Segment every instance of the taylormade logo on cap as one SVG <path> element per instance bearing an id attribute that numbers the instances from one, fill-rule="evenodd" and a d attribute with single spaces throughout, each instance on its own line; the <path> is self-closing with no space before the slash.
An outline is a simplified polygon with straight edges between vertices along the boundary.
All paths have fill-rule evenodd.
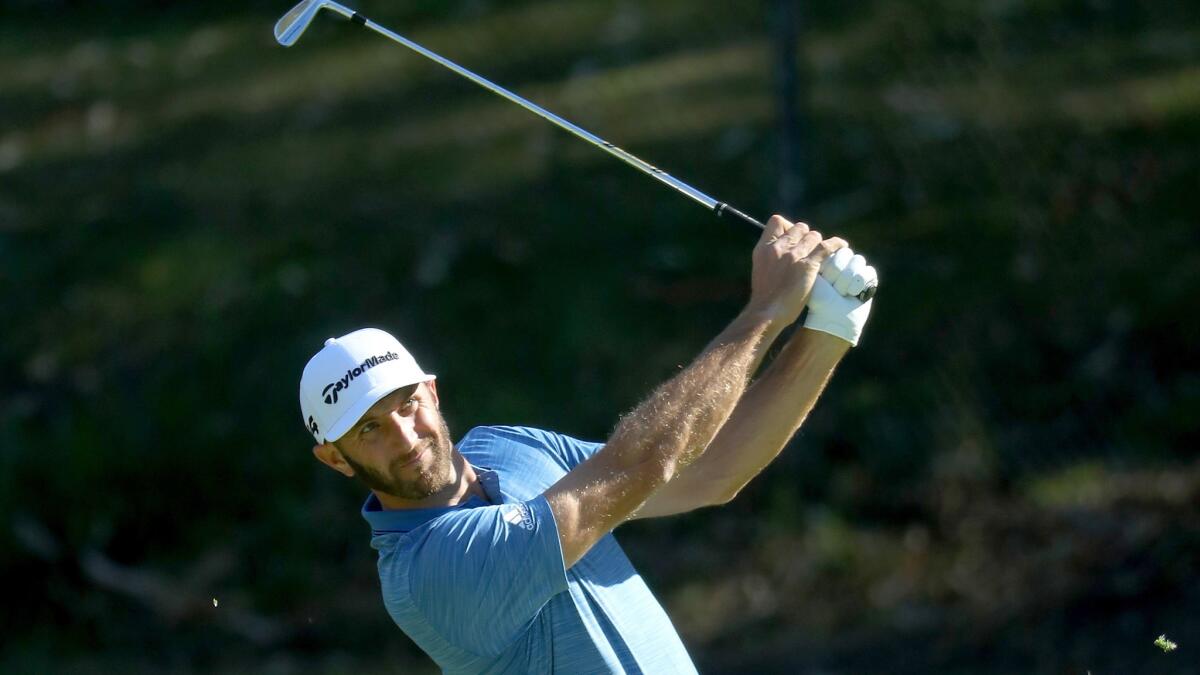
<path id="1" fill-rule="evenodd" d="M 348 387 L 351 382 L 365 371 L 380 363 L 400 359 L 399 355 L 393 351 L 381 356 L 373 356 L 366 360 L 359 366 L 347 371 L 344 377 L 336 382 L 332 382 L 325 387 L 322 392 L 325 404 L 333 404 L 338 402 L 338 392 Z"/>
<path id="2" fill-rule="evenodd" d="M 324 347 L 311 358 L 305 367 L 300 382 L 300 398 L 302 417 L 308 430 L 319 443 L 335 441 L 347 432 L 378 400 L 400 388 L 434 379 L 434 375 L 425 373 L 405 348 L 390 334 L 376 328 L 365 328 L 326 341 Z"/>

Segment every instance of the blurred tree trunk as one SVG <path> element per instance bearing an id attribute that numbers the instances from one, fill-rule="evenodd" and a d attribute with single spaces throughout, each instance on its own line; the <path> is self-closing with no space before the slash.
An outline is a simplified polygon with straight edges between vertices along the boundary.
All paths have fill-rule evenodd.
<path id="1" fill-rule="evenodd" d="M 797 63 L 800 22 L 799 0 L 769 0 L 772 4 L 770 15 L 773 38 L 773 65 L 778 115 L 779 133 L 778 210 L 792 219 L 802 218 L 801 212 L 805 199 L 805 182 L 803 172 L 803 161 L 804 155 L 801 112 L 799 107 L 800 87 Z"/>

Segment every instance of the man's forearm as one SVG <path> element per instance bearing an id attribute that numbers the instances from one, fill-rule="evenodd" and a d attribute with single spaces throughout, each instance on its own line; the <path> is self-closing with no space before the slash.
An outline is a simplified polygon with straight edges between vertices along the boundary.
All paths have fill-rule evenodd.
<path id="1" fill-rule="evenodd" d="M 760 312 L 746 310 L 686 368 L 656 390 L 649 397 L 621 419 L 605 446 L 550 487 L 545 493 L 557 525 L 565 564 L 570 568 L 602 536 L 627 519 L 678 472 L 708 446 L 744 391 L 745 385 L 764 352 L 778 334 L 782 320 Z"/>
<path id="2" fill-rule="evenodd" d="M 677 473 L 709 445 L 743 394 L 750 376 L 761 361 L 767 349 L 782 329 L 779 321 L 768 312 L 751 307 L 744 311 L 683 371 L 659 387 L 645 400 L 622 418 L 597 458 L 623 468 L 651 462 L 663 468 L 667 478 Z"/>
<path id="3" fill-rule="evenodd" d="M 683 371 L 654 391 L 643 403 L 622 418 L 604 447 L 553 484 L 544 493 L 556 523 L 565 564 L 569 567 L 582 557 L 601 537 L 629 518 L 656 493 L 708 447 L 744 392 L 748 379 L 782 328 L 795 320 L 807 302 L 824 260 L 846 244 L 838 238 L 823 239 L 819 233 L 775 215 L 769 220 L 752 254 L 750 301 L 746 309 Z"/>
<path id="4" fill-rule="evenodd" d="M 821 332 L 799 329 L 780 353 L 746 391 L 709 446 L 698 459 L 654 495 L 639 512 L 638 518 L 667 515 L 729 500 L 776 457 L 810 412 L 837 364 L 851 346 L 845 341 Z"/>

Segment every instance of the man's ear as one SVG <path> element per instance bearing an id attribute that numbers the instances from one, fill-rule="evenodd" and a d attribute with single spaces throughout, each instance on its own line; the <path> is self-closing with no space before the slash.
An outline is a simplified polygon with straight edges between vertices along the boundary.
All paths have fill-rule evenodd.
<path id="1" fill-rule="evenodd" d="M 436 384 L 436 380 L 430 380 L 424 383 L 431 395 L 432 400 L 436 408 L 440 408 L 440 404 Z"/>
<path id="2" fill-rule="evenodd" d="M 340 450 L 332 443 L 326 443 L 313 446 L 313 454 L 319 461 L 347 477 L 353 477 L 355 474 L 354 470 L 346 461 Z"/>

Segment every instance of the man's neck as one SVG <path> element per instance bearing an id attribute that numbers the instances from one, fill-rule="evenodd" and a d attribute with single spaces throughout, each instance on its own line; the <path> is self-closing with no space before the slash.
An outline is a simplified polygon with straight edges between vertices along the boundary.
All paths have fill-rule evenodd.
<path id="1" fill-rule="evenodd" d="M 452 450 L 452 468 L 454 476 L 450 484 L 432 495 L 419 500 L 405 500 L 377 490 L 373 491 L 384 510 L 433 508 L 455 506 L 465 502 L 472 496 L 477 496 L 486 501 L 490 501 L 473 468 L 457 450 Z"/>

